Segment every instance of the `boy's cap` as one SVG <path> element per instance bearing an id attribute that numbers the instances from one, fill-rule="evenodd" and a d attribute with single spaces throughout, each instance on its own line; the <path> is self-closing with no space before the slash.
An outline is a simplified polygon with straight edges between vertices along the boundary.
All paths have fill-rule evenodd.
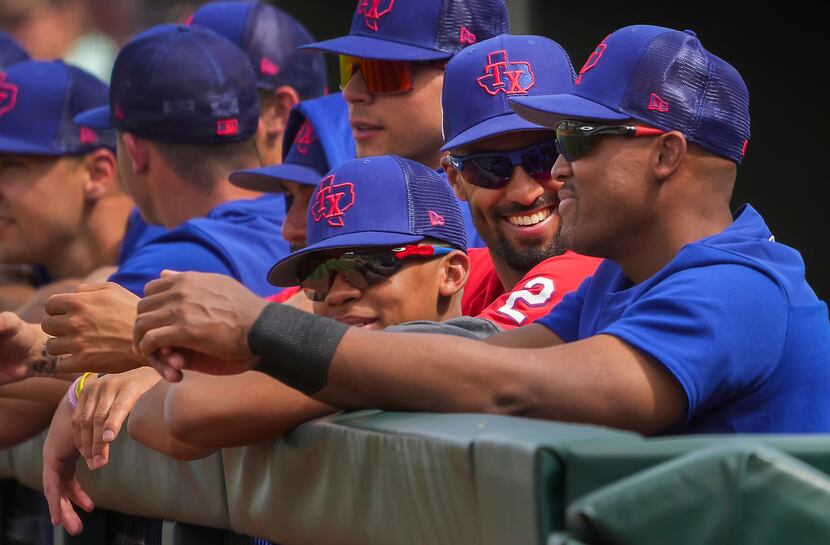
<path id="1" fill-rule="evenodd" d="M 209 144 L 242 141 L 253 136 L 258 126 L 259 110 L 255 74 L 243 52 L 226 39 L 208 29 L 164 24 L 152 28 L 136 36 L 122 48 L 115 60 L 111 81 L 109 106 L 84 113 L 77 118 L 77 122 L 96 128 L 111 127 L 153 140 L 183 144 Z"/>
<path id="2" fill-rule="evenodd" d="M 510 107 L 508 99 L 512 97 L 542 95 L 569 92 L 572 88 L 575 75 L 569 57 L 561 46 L 550 39 L 538 36 L 517 36 L 504 34 L 470 46 L 453 57 L 446 67 L 442 94 L 443 130 L 445 142 L 442 151 L 464 146 L 496 135 L 519 131 L 552 129 L 530 122 L 517 115 Z"/>
<path id="3" fill-rule="evenodd" d="M 6 32 L 0 31 L 0 70 L 1 70 L 19 62 L 23 62 L 29 60 L 30 56 L 20 44 Z"/>
<path id="4" fill-rule="evenodd" d="M 447 59 L 466 46 L 509 31 L 508 11 L 504 0 L 359 0 L 354 15 L 349 35 L 304 46 L 303 49 L 316 49 L 332 53 L 372 59 L 411 61 L 427 61 Z"/>
<path id="5" fill-rule="evenodd" d="M 310 201 L 307 222 L 307 246 L 278 262 L 269 273 L 268 281 L 277 286 L 296 286 L 299 269 L 306 261 L 323 252 L 360 247 L 390 248 L 417 243 L 427 238 L 440 241 L 466 252 L 466 235 L 458 202 L 446 181 L 438 172 L 414 161 L 395 156 L 388 155 L 346 161 L 329 173 L 321 182 Z"/>
<path id="6" fill-rule="evenodd" d="M 318 53 L 311 54 L 299 52 L 298 47 L 312 43 L 314 39 L 305 27 L 295 19 L 275 6 L 259 1 L 220 1 L 204 4 L 193 13 L 190 24 L 211 29 L 235 44 L 246 53 L 257 76 L 258 87 L 272 89 L 285 85 L 293 87 L 303 99 L 322 96 L 326 89 L 326 69 L 323 57 Z"/>
<path id="7" fill-rule="evenodd" d="M 67 65 L 60 61 L 25 61 L 11 66 L 5 71 L 0 73 L 0 153 L 28 154 L 58 156 L 84 154 L 102 147 L 115 150 L 115 136 L 112 130 L 98 130 L 75 122 L 73 118 L 80 112 L 106 104 L 108 99 L 108 86 L 80 68 Z"/>
<path id="8" fill-rule="evenodd" d="M 638 25 L 623 28 L 612 33 L 600 43 L 579 72 L 573 91 L 567 93 L 511 99 L 511 107 L 528 120 L 551 127 L 563 119 L 614 121 L 634 119 L 664 130 L 679 130 L 691 142 L 740 164 L 750 137 L 749 97 L 747 87 L 735 68 L 703 48 L 695 33 L 648 25 Z"/>

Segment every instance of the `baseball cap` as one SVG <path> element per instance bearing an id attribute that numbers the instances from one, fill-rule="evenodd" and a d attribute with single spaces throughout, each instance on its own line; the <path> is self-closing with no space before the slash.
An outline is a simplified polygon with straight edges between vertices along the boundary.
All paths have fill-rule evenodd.
<path id="1" fill-rule="evenodd" d="M 542 36 L 519 36 L 504 34 L 467 47 L 452 58 L 446 68 L 442 93 L 443 131 L 445 142 L 442 151 L 459 147 L 500 134 L 529 130 L 552 130 L 523 119 L 510 108 L 508 101 L 509 97 L 542 95 L 569 92 L 573 84 L 575 73 L 567 53 L 558 43 Z"/>
<path id="2" fill-rule="evenodd" d="M 25 61 L 11 66 L 4 72 L 0 72 L 0 152 L 7 153 L 59 156 L 84 154 L 102 147 L 115 149 L 115 136 L 113 131 L 95 129 L 76 123 L 73 119 L 79 112 L 108 103 L 108 86 L 93 76 L 79 68 L 65 64 L 61 61 Z"/>
<path id="3" fill-rule="evenodd" d="M 546 96 L 511 98 L 511 107 L 521 116 L 531 121 L 550 126 L 565 118 L 616 121 L 634 119 L 664 130 L 679 130 L 691 142 L 739 164 L 743 158 L 750 134 L 749 100 L 747 87 L 736 69 L 718 57 L 705 50 L 694 32 L 689 30 L 681 31 L 655 26 L 638 25 L 625 27 L 610 34 L 598 46 L 581 69 L 571 92 Z"/>
<path id="4" fill-rule="evenodd" d="M 256 191 L 275 192 L 285 191 L 282 181 L 294 182 L 305 185 L 316 186 L 327 173 L 342 162 L 355 157 L 354 144 L 348 119 L 348 107 L 340 92 L 302 102 L 291 109 L 283 137 L 282 148 L 283 160 L 281 164 L 240 171 L 231 174 L 229 180 L 235 185 Z"/>
<path id="5" fill-rule="evenodd" d="M 291 254 L 276 264 L 269 273 L 268 281 L 277 286 L 291 286 L 296 284 L 299 269 L 305 261 L 324 251 L 360 247 L 394 247 L 417 243 L 427 238 L 443 242 L 454 248 L 466 251 L 466 234 L 458 202 L 443 177 L 434 170 L 414 161 L 392 155 L 346 161 L 329 173 L 321 182 L 310 201 L 307 223 L 307 236 L 308 246 Z"/>
<path id="6" fill-rule="evenodd" d="M 337 54 L 373 59 L 408 61 L 426 61 L 447 59 L 466 46 L 509 31 L 508 11 L 504 0 L 359 0 L 354 15 L 349 35 L 304 46 L 303 49 L 315 49 Z"/>
<path id="7" fill-rule="evenodd" d="M 0 31 L 0 70 L 1 70 L 13 64 L 24 61 L 29 60 L 29 55 L 21 45 L 6 32 Z"/>
<path id="8" fill-rule="evenodd" d="M 323 95 L 326 89 L 326 69 L 322 54 L 299 53 L 297 47 L 313 42 L 313 37 L 305 27 L 295 19 L 275 6 L 259 1 L 220 1 L 204 4 L 193 13 L 189 24 L 211 29 L 235 44 L 246 53 L 257 76 L 257 83 L 260 88 L 273 89 L 285 85 L 293 87 L 302 98 L 311 98 Z"/>
<path id="9" fill-rule="evenodd" d="M 123 47 L 115 59 L 111 81 L 109 105 L 86 112 L 77 117 L 78 122 L 96 128 L 111 127 L 154 140 L 184 144 L 203 144 L 224 143 L 245 140 L 254 135 L 259 121 L 259 110 L 255 75 L 243 51 L 211 30 L 187 26 L 162 24 L 138 34 Z"/>

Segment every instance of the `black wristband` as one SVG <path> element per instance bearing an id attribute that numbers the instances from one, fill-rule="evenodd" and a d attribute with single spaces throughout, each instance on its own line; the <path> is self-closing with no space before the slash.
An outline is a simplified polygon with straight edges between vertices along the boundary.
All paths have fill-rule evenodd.
<path id="1" fill-rule="evenodd" d="M 248 337 L 248 343 L 252 353 L 261 357 L 256 369 L 307 395 L 311 395 L 323 388 L 327 384 L 329 368 L 338 344 L 348 329 L 347 325 L 324 317 L 311 314 L 287 305 L 272 303 L 266 306 L 250 330 Z"/>

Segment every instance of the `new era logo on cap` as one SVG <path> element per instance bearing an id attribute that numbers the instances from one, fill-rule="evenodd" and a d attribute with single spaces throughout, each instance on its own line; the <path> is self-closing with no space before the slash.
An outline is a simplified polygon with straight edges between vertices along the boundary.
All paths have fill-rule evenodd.
<path id="1" fill-rule="evenodd" d="M 651 93 L 649 100 L 648 109 L 664 113 L 669 111 L 669 104 L 658 96 L 656 93 Z"/>
<path id="2" fill-rule="evenodd" d="M 508 61 L 508 55 L 506 50 L 493 51 L 488 56 L 488 63 L 484 68 L 485 75 L 477 78 L 478 83 L 489 95 L 495 95 L 500 92 L 510 95 L 524 95 L 535 83 L 535 77 L 530 63 L 522 61 L 512 62 Z"/>
<path id="3" fill-rule="evenodd" d="M 354 184 L 349 182 L 335 183 L 335 175 L 330 175 L 321 182 L 313 204 L 311 208 L 311 212 L 316 222 L 326 220 L 330 226 L 337 227 L 342 227 L 345 225 L 343 216 L 355 203 L 355 199 Z"/>
<path id="4" fill-rule="evenodd" d="M 307 119 L 303 123 L 297 133 L 293 142 L 297 151 L 303 155 L 308 155 L 310 145 L 316 141 L 316 135 L 314 134 L 313 127 Z"/>
<path id="5" fill-rule="evenodd" d="M 279 72 L 279 67 L 272 61 L 266 57 L 263 57 L 260 62 L 260 73 L 266 75 L 272 76 L 276 76 Z"/>
<path id="6" fill-rule="evenodd" d="M 459 43 L 469 45 L 476 44 L 477 40 L 476 36 L 464 26 L 461 26 L 459 34 Z"/>
<path id="7" fill-rule="evenodd" d="M 0 72 L 0 116 L 1 116 L 13 110 L 17 99 L 18 87 L 11 83 L 5 81 L 7 77 L 5 73 Z"/>
<path id="8" fill-rule="evenodd" d="M 392 11 L 395 0 L 360 0 L 358 7 L 358 13 L 364 16 L 367 27 L 374 31 L 378 31 L 378 24 L 380 18 Z"/>

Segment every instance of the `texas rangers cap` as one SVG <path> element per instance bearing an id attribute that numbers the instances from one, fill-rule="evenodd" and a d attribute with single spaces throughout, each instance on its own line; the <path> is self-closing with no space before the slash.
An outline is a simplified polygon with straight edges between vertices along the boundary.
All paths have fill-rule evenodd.
<path id="1" fill-rule="evenodd" d="M 89 111 L 78 117 L 77 122 L 96 128 L 111 127 L 153 140 L 184 144 L 212 144 L 246 140 L 254 135 L 260 118 L 255 75 L 244 53 L 230 42 L 211 30 L 187 26 L 163 24 L 138 34 L 123 47 L 115 59 L 111 81 L 109 106 Z"/>
<path id="2" fill-rule="evenodd" d="M 115 150 L 115 136 L 112 130 L 96 130 L 73 121 L 74 116 L 79 112 L 106 104 L 108 99 L 108 86 L 81 69 L 67 65 L 60 61 L 25 61 L 11 66 L 4 72 L 0 72 L 0 152 L 4 153 L 58 156 L 84 154 L 102 147 Z"/>
<path id="3" fill-rule="evenodd" d="M 596 48 L 578 74 L 573 92 L 511 99 L 511 106 L 520 115 L 533 122 L 553 126 L 563 119 L 619 121 L 634 119 L 664 130 L 679 130 L 690 141 L 714 153 L 741 164 L 750 135 L 750 123 L 748 90 L 738 71 L 723 60 L 704 49 L 693 30 L 679 31 L 657 26 L 637 25 L 623 28 L 607 36 Z"/>
<path id="4" fill-rule="evenodd" d="M 558 43 L 540 36 L 517 36 L 504 34 L 467 47 L 452 58 L 446 68 L 442 94 L 443 130 L 445 142 L 442 151 L 460 147 L 496 135 L 519 131 L 536 130 L 552 130 L 523 119 L 510 108 L 508 98 L 569 92 L 572 88 L 575 74 L 568 55 Z"/>
<path id="5" fill-rule="evenodd" d="M 13 64 L 24 61 L 29 60 L 30 57 L 23 47 L 6 32 L 0 31 L 0 70 L 1 70 Z"/>
<path id="6" fill-rule="evenodd" d="M 296 48 L 315 41 L 307 29 L 295 19 L 275 6 L 259 1 L 218 1 L 204 4 L 193 13 L 190 24 L 211 29 L 240 47 L 247 55 L 257 76 L 257 83 L 260 88 L 273 89 L 286 85 L 293 87 L 303 99 L 322 96 L 326 89 L 326 69 L 323 57 L 318 53 L 311 54 L 298 52 Z"/>
<path id="7" fill-rule="evenodd" d="M 417 243 L 427 238 L 440 241 L 466 252 L 466 235 L 459 205 L 446 180 L 434 170 L 414 161 L 397 156 L 388 155 L 346 161 L 329 173 L 321 182 L 310 201 L 307 222 L 307 236 L 308 246 L 291 254 L 276 264 L 269 273 L 268 281 L 277 286 L 296 286 L 298 270 L 304 262 L 323 251 L 361 247 L 394 247 Z"/>
<path id="8" fill-rule="evenodd" d="M 359 0 L 354 15 L 349 35 L 309 45 L 302 48 L 323 50 L 332 53 L 372 59 L 410 61 L 426 61 L 447 59 L 466 46 L 509 31 L 508 11 L 504 0 Z"/>
<path id="9" fill-rule="evenodd" d="M 274 192 L 285 192 L 283 181 L 293 182 L 305 185 L 316 186 L 327 173 L 346 159 L 354 158 L 355 154 L 351 128 L 348 122 L 348 107 L 340 92 L 303 102 L 294 106 L 290 112 L 282 144 L 283 162 L 281 164 L 239 171 L 230 175 L 229 180 L 235 185 L 255 191 Z"/>

